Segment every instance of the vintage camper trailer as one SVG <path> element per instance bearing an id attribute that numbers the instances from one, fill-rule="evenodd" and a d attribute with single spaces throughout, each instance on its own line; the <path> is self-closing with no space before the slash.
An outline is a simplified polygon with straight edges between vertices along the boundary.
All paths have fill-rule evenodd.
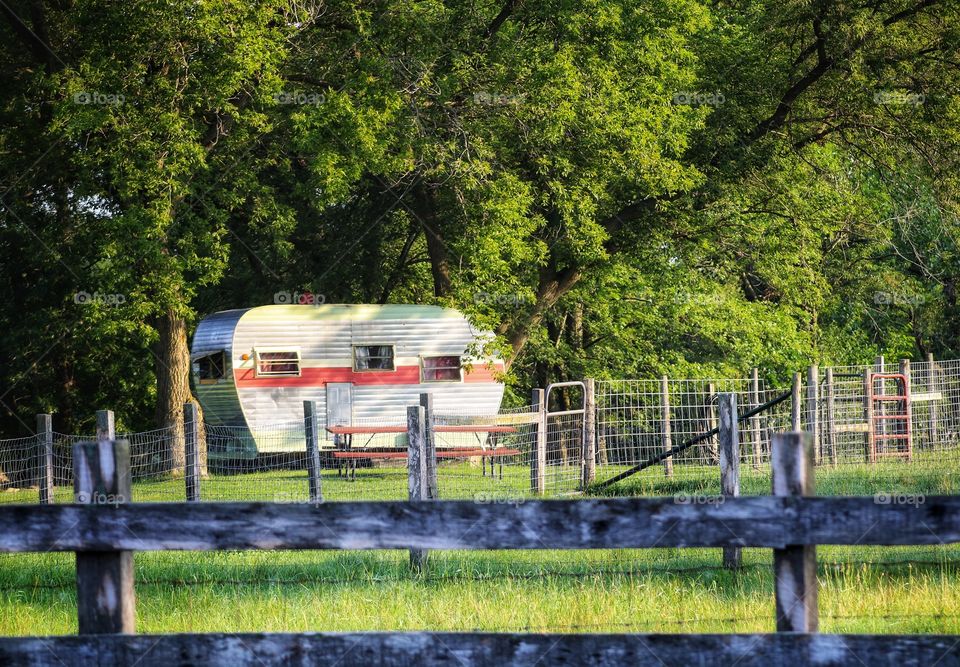
<path id="1" fill-rule="evenodd" d="M 215 313 L 201 320 L 194 335 L 191 352 L 193 385 L 207 424 L 220 434 L 216 448 L 211 442 L 211 455 L 250 456 L 265 452 L 303 451 L 302 431 L 295 426 L 302 421 L 304 400 L 317 400 L 325 446 L 333 447 L 333 437 L 324 429 L 328 425 L 405 424 L 407 406 L 418 404 L 420 393 L 433 393 L 437 413 L 497 415 L 504 389 L 495 375 L 504 368 L 500 359 L 470 357 L 470 349 L 492 334 L 474 329 L 459 311 L 435 306 L 407 305 L 271 305 Z M 379 434 L 370 446 L 401 446 L 405 441 L 403 436 Z M 222 433 L 236 434 L 224 443 Z"/>

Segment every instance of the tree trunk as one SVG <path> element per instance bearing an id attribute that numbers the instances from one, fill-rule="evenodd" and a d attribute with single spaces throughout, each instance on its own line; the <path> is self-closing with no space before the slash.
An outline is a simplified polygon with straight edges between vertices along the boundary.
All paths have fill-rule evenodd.
<path id="1" fill-rule="evenodd" d="M 501 325 L 497 333 L 506 335 L 508 341 L 511 346 L 512 353 L 506 364 L 509 367 L 529 340 L 532 330 L 541 324 L 546 315 L 566 293 L 572 289 L 582 277 L 582 273 L 579 268 L 571 267 L 558 272 L 549 266 L 541 267 L 539 285 L 536 300 L 531 311 L 517 320 L 508 321 Z"/>
<path id="2" fill-rule="evenodd" d="M 434 285 L 434 296 L 441 297 L 449 294 L 452 284 L 448 248 L 443 238 L 438 211 L 439 203 L 435 192 L 423 184 L 414 188 L 413 207 L 424 232 Z"/>
<path id="3" fill-rule="evenodd" d="M 155 366 L 157 382 L 157 397 L 156 420 L 157 428 L 168 428 L 170 432 L 165 451 L 159 453 L 163 456 L 160 466 L 162 472 L 168 472 L 176 476 L 183 475 L 185 467 L 185 449 L 183 423 L 183 405 L 191 396 L 189 385 L 190 360 L 186 332 L 186 323 L 183 317 L 171 309 L 157 319 L 159 340 L 155 348 Z"/>

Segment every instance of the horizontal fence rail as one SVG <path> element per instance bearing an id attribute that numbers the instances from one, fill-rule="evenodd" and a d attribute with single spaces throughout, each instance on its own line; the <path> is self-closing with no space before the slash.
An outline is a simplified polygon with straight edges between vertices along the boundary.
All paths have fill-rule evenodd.
<path id="1" fill-rule="evenodd" d="M 382 665 L 519 664 L 699 664 L 960 664 L 960 639 L 953 637 L 817 635 L 816 544 L 863 545 L 942 544 L 960 542 L 960 496 L 812 498 L 815 452 L 810 434 L 796 432 L 772 436 L 773 497 L 738 497 L 734 494 L 693 500 L 689 497 L 530 501 L 505 504 L 430 500 L 426 469 L 410 473 L 412 501 L 324 503 L 320 492 L 308 503 L 130 503 L 130 446 L 106 428 L 97 442 L 78 443 L 73 450 L 75 505 L 0 506 L 0 552 L 76 551 L 78 621 L 81 634 L 76 637 L 0 638 L 0 665 L 118 665 L 377 664 Z M 178 550 L 413 549 L 413 569 L 422 570 L 429 549 L 607 549 L 673 547 L 752 547 L 774 549 L 776 635 L 515 634 L 505 633 L 364 633 L 136 635 L 133 552 Z M 421 431 L 425 410 L 417 405 L 410 410 L 411 424 Z M 418 435 L 410 446 L 422 453 L 428 444 Z M 733 423 L 729 408 L 721 421 L 729 431 Z M 732 408 L 737 397 L 726 395 Z"/>
<path id="2" fill-rule="evenodd" d="M 38 665 L 38 656 L 49 656 L 49 662 L 63 667 L 85 667 L 89 665 L 208 665 L 230 667 L 273 665 L 335 665 L 339 667 L 402 665 L 434 666 L 467 665 L 525 666 L 558 664 L 573 665 L 694 665 L 713 664 L 766 667 L 773 665 L 888 665 L 927 667 L 946 667 L 960 664 L 960 642 L 952 636 L 773 634 L 581 634 L 433 633 L 427 632 L 395 633 L 365 632 L 360 633 L 117 635 L 41 638 L 0 638 L 0 665 Z"/>
<path id="3" fill-rule="evenodd" d="M 133 550 L 140 551 L 256 549 L 432 549 L 473 550 L 516 549 L 594 549 L 739 546 L 780 548 L 789 545 L 816 544 L 847 545 L 922 545 L 960 542 L 960 496 L 926 497 L 921 504 L 881 504 L 874 498 L 733 497 L 702 504 L 659 498 L 620 498 L 570 501 L 540 500 L 513 505 L 484 504 L 468 501 L 443 501 L 312 504 L 235 503 L 24 506 L 0 506 L 0 552 Z"/>

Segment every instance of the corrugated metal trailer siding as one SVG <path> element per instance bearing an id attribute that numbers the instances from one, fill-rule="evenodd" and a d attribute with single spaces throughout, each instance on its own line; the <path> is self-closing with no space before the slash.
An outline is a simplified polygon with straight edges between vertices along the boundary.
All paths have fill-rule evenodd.
<path id="1" fill-rule="evenodd" d="M 203 408 L 205 422 L 217 425 L 244 425 L 244 419 L 234 378 L 232 362 L 232 343 L 237 324 L 247 309 L 237 309 L 213 314 L 205 318 L 199 323 L 193 338 L 191 350 L 191 360 L 198 353 L 224 350 L 226 362 L 225 377 L 215 384 L 200 384 L 194 381 L 194 392 Z M 195 379 L 191 367 L 191 378 Z"/>
<path id="2" fill-rule="evenodd" d="M 352 346 L 356 344 L 393 344 L 396 366 L 418 366 L 421 355 L 462 355 L 478 335 L 463 315 L 453 310 L 430 306 L 325 306 L 270 306 L 252 309 L 238 321 L 233 339 L 233 362 L 238 369 L 253 369 L 253 352 L 256 347 L 300 348 L 302 368 L 320 367 L 353 368 Z M 353 423 L 360 425 L 396 425 L 405 423 L 407 406 L 418 404 L 420 392 L 433 392 L 438 412 L 497 415 L 504 387 L 496 382 L 451 383 L 414 384 L 353 384 Z M 326 414 L 326 387 L 322 384 L 314 386 L 258 386 L 250 382 L 239 388 L 240 401 L 246 422 L 251 429 L 259 452 L 299 450 L 304 444 L 291 438 L 266 437 L 267 425 L 302 420 L 302 401 L 316 400 L 322 423 Z M 355 443 L 373 446 L 405 446 L 405 436 L 378 435 L 373 440 Z M 388 379 L 391 372 L 369 372 L 371 378 Z M 464 439 L 463 446 L 476 446 L 477 439 L 470 434 Z M 460 438 L 446 438 L 446 445 L 457 445 Z M 474 361 L 474 368 L 482 367 L 484 362 Z M 242 354 L 249 354 L 251 359 L 243 360 Z M 332 437 L 325 444 L 332 446 Z"/>

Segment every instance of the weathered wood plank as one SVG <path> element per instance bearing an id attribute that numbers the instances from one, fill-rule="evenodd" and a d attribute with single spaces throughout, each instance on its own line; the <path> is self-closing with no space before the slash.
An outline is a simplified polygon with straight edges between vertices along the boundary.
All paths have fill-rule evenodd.
<path id="1" fill-rule="evenodd" d="M 715 383 L 708 383 L 707 388 L 707 394 L 705 399 L 706 411 L 706 421 L 702 429 L 703 434 L 713 431 L 717 426 L 716 411 L 714 401 L 716 394 Z M 719 450 L 718 439 L 712 436 L 707 442 L 707 450 L 712 464 L 719 464 Z"/>
<path id="2" fill-rule="evenodd" d="M 115 418 L 112 410 L 98 410 L 96 413 L 96 441 L 115 440 Z"/>
<path id="3" fill-rule="evenodd" d="M 802 410 L 801 404 L 802 386 L 801 374 L 798 372 L 794 374 L 792 386 L 791 407 L 791 431 L 798 431 L 802 430 L 801 414 Z"/>
<path id="4" fill-rule="evenodd" d="M 825 447 L 827 451 L 827 457 L 831 465 L 836 465 L 837 461 L 837 433 L 835 391 L 834 376 L 832 367 L 828 367 L 825 372 L 826 408 L 826 422 L 824 426 Z"/>
<path id="5" fill-rule="evenodd" d="M 594 482 L 596 475 L 596 407 L 595 380 L 591 378 L 584 378 L 584 405 L 583 428 L 583 462 L 581 488 L 586 489 Z"/>
<path id="6" fill-rule="evenodd" d="M 436 440 L 434 432 L 434 398 L 432 393 L 422 392 L 420 396 L 420 404 L 424 411 L 425 460 L 426 474 L 426 499 L 435 500 L 439 499 L 439 490 L 437 466 Z"/>
<path id="7" fill-rule="evenodd" d="M 818 628 L 818 605 L 816 545 L 798 545 L 774 550 L 774 569 L 777 630 L 781 632 L 816 632 Z M 814 490 L 815 444 L 811 433 L 794 432 L 774 435 L 772 446 L 771 464 L 772 472 L 772 491 L 775 496 L 782 497 L 813 496 Z"/>
<path id="8" fill-rule="evenodd" d="M 530 458 L 531 492 L 537 495 L 543 495 L 545 491 L 547 458 L 546 454 L 547 434 L 547 420 L 546 415 L 548 407 L 545 403 L 544 389 L 532 389 L 532 403 L 533 409 L 537 416 L 534 445 L 531 449 Z"/>
<path id="9" fill-rule="evenodd" d="M 806 426 L 805 430 L 811 434 L 813 439 L 815 455 L 817 463 L 820 463 L 822 459 L 822 445 L 820 433 L 820 420 L 819 407 L 820 403 L 819 392 L 819 369 L 818 365 L 809 365 L 807 372 L 806 401 L 805 415 L 806 413 Z"/>
<path id="10" fill-rule="evenodd" d="M 135 604 L 133 554 L 130 550 L 105 548 L 92 550 L 78 550 L 76 558 L 76 576 L 78 623 L 80 633 L 87 634 L 135 633 Z M 127 441 L 102 440 L 97 442 L 84 442 L 73 445 L 74 489 L 76 502 L 87 505 L 95 514 L 105 506 L 119 507 L 131 499 L 130 447 Z M 112 415 L 109 424 L 104 424 L 103 435 L 112 432 Z M 162 521 L 154 530 L 162 532 Z"/>
<path id="11" fill-rule="evenodd" d="M 185 462 L 185 485 L 186 501 L 191 502 L 200 502 L 200 478 L 199 431 L 199 410 L 196 402 L 189 400 L 184 405 L 183 417 L 184 425 Z"/>
<path id="12" fill-rule="evenodd" d="M 939 421 L 939 413 L 938 402 L 943 400 L 942 394 L 938 389 L 939 385 L 937 376 L 938 370 L 933 353 L 928 353 L 926 358 L 928 366 L 927 379 L 927 395 L 936 396 L 932 401 L 928 413 L 928 437 L 927 446 L 932 447 L 939 443 L 939 435 L 938 431 Z M 913 400 L 917 400 L 915 396 Z"/>
<path id="13" fill-rule="evenodd" d="M 755 469 L 760 469 L 763 455 L 762 450 L 761 427 L 760 415 L 758 414 L 750 418 L 750 427 L 753 455 L 753 459 L 752 464 Z M 759 370 L 755 366 L 751 371 L 749 409 L 754 411 L 761 403 L 760 396 Z"/>
<path id="14" fill-rule="evenodd" d="M 336 665 L 340 667 L 420 665 L 426 667 L 458 665 L 491 665 L 498 667 L 562 664 L 588 664 L 606 666 L 637 664 L 676 665 L 735 664 L 739 667 L 779 665 L 886 665 L 902 667 L 960 666 L 960 643 L 954 635 L 836 635 L 793 633 L 771 634 L 539 634 L 414 632 L 410 633 L 367 632 L 284 634 L 237 633 L 116 636 L 0 637 L 0 663 L 12 667 L 51 665 L 58 667 L 114 666 L 165 667 L 199 664 L 228 667 L 283 665 L 301 666 Z"/>
<path id="15" fill-rule="evenodd" d="M 908 461 L 912 460 L 913 448 L 913 438 L 914 434 L 913 427 L 912 392 L 912 386 L 911 367 L 909 359 L 901 359 L 899 363 L 899 373 L 904 376 L 904 381 L 903 394 L 906 398 L 903 402 L 904 414 L 906 415 L 903 426 L 897 428 L 897 433 L 906 433 L 906 457 Z M 895 423 L 901 421 L 895 419 Z"/>
<path id="16" fill-rule="evenodd" d="M 306 448 L 306 460 L 308 476 L 308 497 L 311 503 L 323 503 L 320 453 L 320 435 L 318 411 L 316 401 L 307 400 L 303 402 L 305 442 Z"/>
<path id="17" fill-rule="evenodd" d="M 943 401 L 943 393 L 936 391 L 938 392 L 933 392 L 911 393 L 911 402 L 916 403 L 934 401 Z"/>
<path id="18" fill-rule="evenodd" d="M 960 496 L 918 497 L 911 502 L 878 502 L 873 498 L 783 498 L 765 497 L 726 498 L 722 504 L 678 504 L 674 498 L 619 498 L 588 500 L 536 500 L 514 505 L 476 503 L 471 501 L 330 503 L 316 505 L 283 503 L 154 503 L 93 507 L 73 505 L 0 505 L 0 552 L 49 551 L 284 549 L 564 549 L 745 546 L 779 548 L 793 544 L 921 545 L 960 542 Z"/>
<path id="19" fill-rule="evenodd" d="M 38 474 L 37 479 L 39 490 L 39 502 L 44 505 L 52 503 L 54 498 L 53 451 L 53 439 L 52 414 L 38 414 L 36 417 Z"/>
<path id="20" fill-rule="evenodd" d="M 719 397 L 719 433 L 721 492 L 725 498 L 730 497 L 738 497 L 740 493 L 740 453 L 737 408 L 737 393 L 721 393 Z M 725 568 L 735 569 L 741 567 L 742 553 L 740 547 L 723 547 L 723 564 Z"/>
<path id="21" fill-rule="evenodd" d="M 408 498 L 412 503 L 427 500 L 427 481 L 426 460 L 425 411 L 423 405 L 408 406 L 407 415 L 408 443 Z M 411 549 L 409 553 L 411 568 L 417 572 L 422 572 L 425 568 L 428 556 L 428 551 L 421 549 Z"/>
<path id="22" fill-rule="evenodd" d="M 663 451 L 666 452 L 672 449 L 672 432 L 670 407 L 669 384 L 668 376 L 663 375 L 660 382 L 661 404 L 661 446 Z M 670 478 L 673 474 L 673 462 L 672 457 L 668 457 L 663 460 L 665 478 Z"/>
<path id="23" fill-rule="evenodd" d="M 874 386 L 872 369 L 868 368 L 864 370 L 863 385 L 864 403 L 863 411 L 866 428 L 864 432 L 865 460 L 869 463 L 876 463 L 876 449 L 874 427 L 875 429 L 873 406 L 873 394 Z"/>

